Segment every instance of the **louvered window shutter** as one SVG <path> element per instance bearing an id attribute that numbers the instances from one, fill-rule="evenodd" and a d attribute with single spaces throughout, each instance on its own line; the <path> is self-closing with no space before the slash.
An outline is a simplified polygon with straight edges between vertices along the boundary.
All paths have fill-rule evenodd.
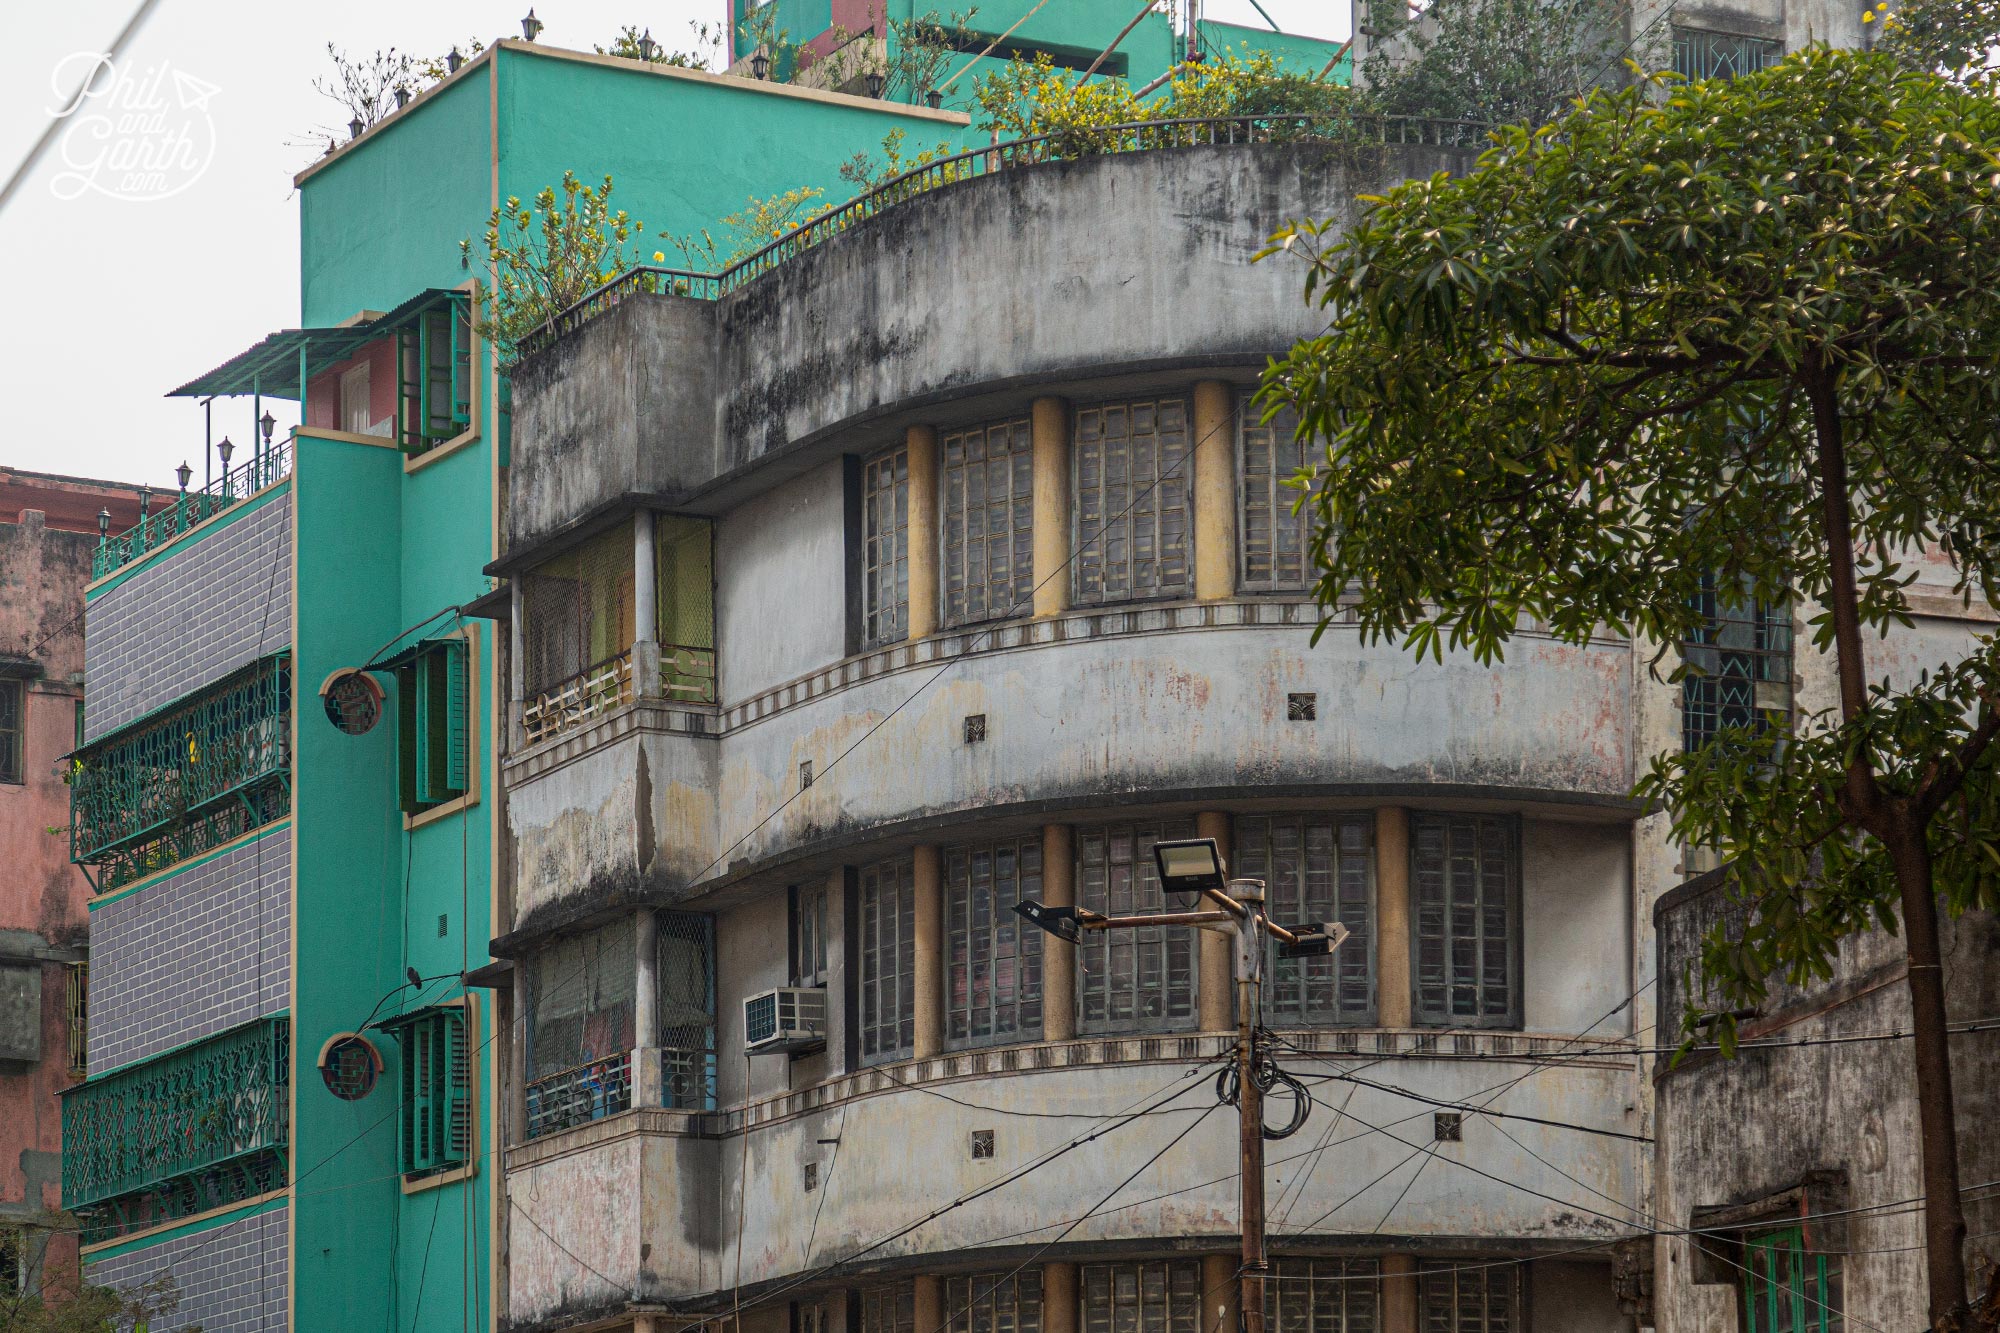
<path id="1" fill-rule="evenodd" d="M 454 425 L 454 319 L 449 308 L 427 310 L 420 318 L 420 338 L 422 349 L 422 432 L 430 442 L 446 440 L 456 433 Z"/>
<path id="2" fill-rule="evenodd" d="M 445 1079 L 444 1154 L 451 1164 L 463 1163 L 470 1158 L 472 1150 L 474 1107 L 474 1092 L 470 1075 L 471 1039 L 463 1014 L 447 1012 L 439 1015 Z"/>
<path id="3" fill-rule="evenodd" d="M 417 800 L 426 804 L 439 804 L 464 794 L 469 784 L 469 718 L 470 696 L 469 667 L 464 640 L 452 639 L 430 643 L 417 661 Z"/>

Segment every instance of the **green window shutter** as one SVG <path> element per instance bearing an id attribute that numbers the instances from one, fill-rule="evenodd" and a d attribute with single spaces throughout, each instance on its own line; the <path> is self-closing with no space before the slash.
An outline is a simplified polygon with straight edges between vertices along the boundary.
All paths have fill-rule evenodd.
<path id="1" fill-rule="evenodd" d="M 397 346 L 398 387 L 396 421 L 398 447 L 406 454 L 422 453 L 428 443 L 423 432 L 423 365 L 420 328 L 415 324 L 399 327 L 396 332 Z"/>
<path id="2" fill-rule="evenodd" d="M 474 1095 L 470 1074 L 471 1056 L 470 1043 L 472 1035 L 467 1029 L 463 1014 L 448 1012 L 440 1015 L 444 1058 L 444 1088 L 445 1098 L 442 1141 L 443 1153 L 452 1164 L 461 1164 L 469 1160 L 472 1154 Z"/>
<path id="3" fill-rule="evenodd" d="M 431 1170 L 434 1138 L 435 1094 L 433 1071 L 434 1030 L 431 1022 L 412 1023 L 401 1032 L 406 1065 L 403 1094 L 403 1173 Z"/>
<path id="4" fill-rule="evenodd" d="M 470 692 L 469 669 L 465 642 L 453 639 L 428 644 L 417 662 L 417 797 L 424 804 L 439 804 L 464 794 L 469 785 L 469 718 Z"/>
<path id="5" fill-rule="evenodd" d="M 455 320 L 449 306 L 425 311 L 419 321 L 422 350 L 422 430 L 428 441 L 435 442 L 449 438 L 456 433 L 454 425 L 454 362 Z"/>
<path id="6" fill-rule="evenodd" d="M 469 297 L 454 297 L 450 306 L 452 386 L 451 399 L 451 415 L 455 427 L 462 429 L 470 426 L 474 368 L 472 362 L 472 312 Z"/>
<path id="7" fill-rule="evenodd" d="M 418 672 L 414 666 L 403 666 L 395 670 L 397 724 L 398 728 L 398 764 L 397 787 L 399 808 L 406 814 L 416 813 L 423 808 L 418 791 L 421 728 L 419 715 Z"/>

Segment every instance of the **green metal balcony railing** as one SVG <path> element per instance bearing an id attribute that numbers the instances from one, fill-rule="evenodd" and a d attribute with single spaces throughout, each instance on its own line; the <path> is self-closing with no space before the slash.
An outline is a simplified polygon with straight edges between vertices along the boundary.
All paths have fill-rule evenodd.
<path id="1" fill-rule="evenodd" d="M 132 880 L 254 828 L 290 808 L 290 674 L 287 655 L 279 654 L 248 666 L 202 694 L 145 719 L 75 754 L 67 774 L 71 798 L 71 861 L 102 867 L 100 891 Z"/>
<path id="2" fill-rule="evenodd" d="M 159 1191 L 162 1186 L 220 1170 L 276 1152 L 281 1157 L 288 1141 L 291 1046 L 289 1017 L 277 1016 L 255 1020 L 198 1043 L 75 1086 L 62 1094 L 62 1194 L 65 1209 L 90 1209 L 127 1195 Z"/>
<path id="3" fill-rule="evenodd" d="M 291 473 L 292 443 L 288 440 L 266 446 L 250 459 L 226 471 L 222 477 L 200 490 L 179 492 L 158 512 L 146 513 L 139 524 L 116 537 L 103 536 L 93 554 L 92 578 L 101 578 L 142 557 L 204 521 L 227 510 Z M 147 507 L 146 494 L 142 491 L 142 511 Z"/>

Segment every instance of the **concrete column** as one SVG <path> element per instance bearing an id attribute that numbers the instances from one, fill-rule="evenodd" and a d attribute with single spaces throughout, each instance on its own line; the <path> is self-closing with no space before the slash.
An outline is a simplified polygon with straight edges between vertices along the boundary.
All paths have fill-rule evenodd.
<path id="1" fill-rule="evenodd" d="M 509 696 L 507 706 L 507 734 L 509 752 L 519 750 L 524 742 L 521 714 L 525 701 L 525 669 L 523 599 L 520 578 L 516 577 L 509 580 L 510 604 L 508 671 Z"/>
<path id="2" fill-rule="evenodd" d="M 1076 1034 L 1076 949 L 1073 944 L 1044 933 L 1041 938 L 1043 990 L 1043 1039 L 1049 1041 L 1071 1040 Z M 1074 866 L 1072 828 L 1063 824 L 1050 824 L 1042 829 L 1042 899 L 1047 906 L 1075 906 Z M 1045 1327 L 1044 1333 L 1058 1333 L 1053 1329 Z M 1035 929 L 1023 923 L 1022 930 Z M 1073 1265 L 1070 1280 L 1074 1284 Z"/>
<path id="3" fill-rule="evenodd" d="M 1205 1032 L 1234 1030 L 1234 990 L 1233 935 L 1203 928 L 1196 933 L 1199 942 L 1197 1002 L 1199 1028 Z M 1224 812 L 1201 812 L 1196 819 L 1196 835 L 1215 839 L 1226 863 L 1231 853 L 1231 818 Z"/>
<path id="4" fill-rule="evenodd" d="M 1204 1254 L 1201 1259 L 1202 1323 L 1204 1333 L 1222 1329 L 1239 1328 L 1240 1281 L 1237 1272 L 1240 1261 L 1239 1254 Z"/>
<path id="5" fill-rule="evenodd" d="M 1075 1263 L 1056 1261 L 1043 1264 L 1043 1303 L 1041 1323 L 1042 1333 L 1078 1333 L 1080 1309 L 1078 1267 Z"/>
<path id="6" fill-rule="evenodd" d="M 656 516 L 650 509 L 639 509 L 634 516 L 634 621 L 632 663 L 635 696 L 656 696 L 662 693 L 661 665 L 658 641 Z"/>
<path id="7" fill-rule="evenodd" d="M 914 1058 L 925 1059 L 937 1055 L 943 1050 L 945 988 L 943 970 L 945 952 L 941 849 L 933 843 L 915 847 L 913 876 L 915 941 L 913 978 L 914 1000 Z"/>
<path id="8" fill-rule="evenodd" d="M 946 1324 L 945 1282 L 941 1276 L 930 1274 L 920 1274 L 914 1277 L 913 1322 L 915 1329 L 922 1331 L 938 1330 L 944 1328 Z"/>
<path id="9" fill-rule="evenodd" d="M 1382 1289 L 1382 1310 L 1381 1333 L 1418 1333 L 1418 1309 L 1415 1256 L 1406 1254 L 1384 1255 L 1381 1261 Z"/>
<path id="10" fill-rule="evenodd" d="M 527 1084 L 529 1073 L 527 1058 L 527 1042 L 530 1018 L 527 989 L 527 965 L 518 960 L 512 971 L 512 995 L 514 1020 L 510 1025 L 511 1076 L 506 1093 L 508 1100 L 507 1128 L 510 1141 L 517 1144 L 528 1141 L 527 1106 Z"/>
<path id="11" fill-rule="evenodd" d="M 664 1103 L 659 1047 L 657 917 L 652 909 L 641 909 L 635 917 L 635 991 L 634 1014 L 635 1038 L 634 1067 L 632 1073 L 635 1105 L 658 1106 Z"/>
<path id="12" fill-rule="evenodd" d="M 1034 614 L 1039 617 L 1059 614 L 1070 605 L 1070 572 L 1068 568 L 1070 535 L 1071 409 L 1067 399 L 1046 397 L 1034 400 L 1031 411 L 1032 450 Z"/>
<path id="13" fill-rule="evenodd" d="M 1399 807 L 1379 807 L 1375 815 L 1375 847 L 1377 922 L 1376 960 L 1379 1026 L 1390 1028 L 1409 1028 L 1412 1020 L 1409 811 Z"/>
<path id="14" fill-rule="evenodd" d="M 908 503 L 907 526 L 908 555 L 909 639 L 915 641 L 936 633 L 939 624 L 940 598 L 939 468 L 937 433 L 932 426 L 911 426 L 905 435 L 908 461 Z"/>
<path id="15" fill-rule="evenodd" d="M 1229 598 L 1235 591 L 1237 564 L 1236 441 L 1233 426 L 1233 387 L 1220 381 L 1200 381 L 1194 387 L 1192 451 L 1193 553 L 1196 597 L 1202 601 Z"/>

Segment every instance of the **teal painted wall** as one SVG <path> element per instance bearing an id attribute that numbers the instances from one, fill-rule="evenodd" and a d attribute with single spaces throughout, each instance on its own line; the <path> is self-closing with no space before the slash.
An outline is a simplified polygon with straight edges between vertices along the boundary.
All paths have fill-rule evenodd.
<path id="1" fill-rule="evenodd" d="M 1340 47 L 1342 43 L 1278 32 L 1272 30 L 1204 20 L 1200 25 L 1204 52 L 1212 57 L 1267 52 L 1275 58 L 1284 73 L 1316 77 Z M 1351 79 L 1352 54 L 1344 54 L 1330 77 L 1331 82 L 1346 84 Z"/>

